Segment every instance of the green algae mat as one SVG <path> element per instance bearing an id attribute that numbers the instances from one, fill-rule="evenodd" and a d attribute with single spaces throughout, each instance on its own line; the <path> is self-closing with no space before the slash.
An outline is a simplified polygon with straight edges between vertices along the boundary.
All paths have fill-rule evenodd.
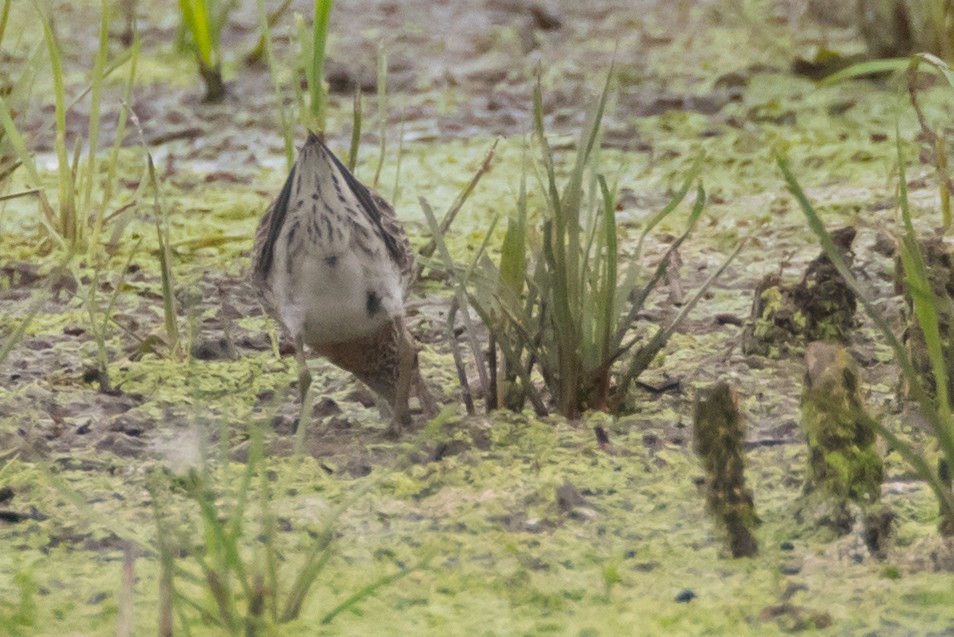
<path id="1" fill-rule="evenodd" d="M 800 350 L 772 358 L 741 351 L 756 286 L 768 274 L 796 283 L 820 250 L 777 170 L 772 151 L 781 150 L 829 227 L 855 227 L 853 268 L 894 324 L 901 326 L 904 301 L 893 285 L 892 237 L 897 235 L 895 129 L 900 133 L 916 226 L 925 230 L 940 224 L 937 177 L 902 85 L 888 77 L 820 85 L 792 72 L 792 61 L 825 50 L 852 56 L 865 48 L 854 28 L 822 25 L 775 2 L 616 0 L 582 3 L 483 2 L 338 3 L 332 15 L 327 70 L 330 90 L 328 141 L 342 155 L 349 148 L 354 90 L 362 92 L 364 124 L 356 173 L 369 183 L 379 171 L 380 119 L 386 136 L 377 189 L 394 204 L 416 248 L 430 239 L 418 197 L 447 210 L 499 139 L 492 163 L 444 239 L 456 259 L 469 264 L 499 214 L 487 248 L 496 256 L 508 217 L 515 213 L 531 125 L 533 85 L 540 73 L 546 126 L 561 175 L 569 171 L 575 137 L 614 60 L 615 72 L 602 139 L 601 164 L 617 187 L 621 253 L 631 256 L 644 225 L 671 197 L 698 156 L 709 202 L 694 233 L 680 249 L 678 277 L 687 292 L 698 288 L 743 237 L 749 242 L 646 371 L 620 417 L 590 413 L 579 420 L 504 411 L 466 415 L 450 337 L 469 347 L 466 334 L 447 334 L 447 316 L 454 293 L 447 279 L 425 268 L 408 302 L 408 325 L 422 345 L 421 372 L 442 406 L 440 414 L 394 441 L 373 395 L 321 358 L 311 360 L 315 405 L 300 424 L 294 356 L 247 281 L 254 228 L 288 173 L 282 118 L 296 118 L 301 84 L 296 11 L 310 21 L 311 4 L 296 1 L 272 23 L 273 64 L 245 64 L 261 33 L 257 2 L 235 2 L 221 35 L 227 98 L 206 105 L 193 57 L 179 49 L 179 16 L 162 2 L 109 3 L 108 59 L 121 60 L 132 23 L 140 46 L 132 89 L 127 62 L 101 85 L 100 167 L 91 186 L 102 222 L 101 251 L 80 251 L 64 266 L 65 249 L 49 239 L 38 189 L 58 204 L 55 86 L 36 7 L 16 0 L 0 43 L 0 80 L 38 174 L 18 166 L 0 181 L 0 345 L 13 344 L 0 363 L 0 636 L 183 634 L 518 636 L 723 635 L 944 635 L 954 630 L 954 545 L 939 536 L 937 502 L 895 450 L 876 442 L 883 461 L 882 503 L 894 513 L 886 542 L 875 547 L 860 524 L 838 535 L 803 515 L 802 498 L 810 463 L 799 406 L 805 372 Z M 745 428 L 746 482 L 758 516 L 756 556 L 732 560 L 706 507 L 703 466 L 693 453 L 692 424 L 695 393 L 721 380 L 734 386 Z M 67 159 L 84 171 L 93 108 L 87 91 L 99 44 L 100 4 L 39 1 L 62 52 Z M 907 440 L 927 444 L 924 422 L 904 400 L 890 349 L 859 311 L 851 340 L 868 411 Z M 686 225 L 687 205 L 648 236 L 643 258 L 653 266 Z M 651 297 L 635 328 L 649 333 L 679 311 L 665 285 Z M 920 95 L 926 115 L 939 126 L 954 106 L 951 90 L 927 84 Z M 386 52 L 387 110 L 376 98 L 380 50 Z M 170 345 L 169 296 L 179 344 Z M 125 103 L 137 117 L 120 128 Z M 529 209 L 543 206 L 532 182 Z"/>

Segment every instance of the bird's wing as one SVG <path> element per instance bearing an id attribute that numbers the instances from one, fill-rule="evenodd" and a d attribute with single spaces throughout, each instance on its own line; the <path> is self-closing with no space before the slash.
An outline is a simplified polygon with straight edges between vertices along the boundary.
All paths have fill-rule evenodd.
<path id="1" fill-rule="evenodd" d="M 359 203 L 359 209 L 382 239 L 391 257 L 399 266 L 403 270 L 411 260 L 410 247 L 403 229 L 392 207 L 382 198 L 371 192 L 369 188 L 360 182 L 321 140 L 312 133 L 309 138 L 309 143 L 315 142 L 320 145 L 324 153 L 330 160 L 331 168 L 339 173 L 347 186 Z"/>

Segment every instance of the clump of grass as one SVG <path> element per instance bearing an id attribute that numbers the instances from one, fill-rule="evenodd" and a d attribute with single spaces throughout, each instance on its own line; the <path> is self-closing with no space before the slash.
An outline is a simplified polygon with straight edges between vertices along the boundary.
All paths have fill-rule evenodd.
<path id="1" fill-rule="evenodd" d="M 210 103 L 221 102 L 227 93 L 221 70 L 221 33 L 233 3 L 227 2 L 221 4 L 213 0 L 178 0 L 183 30 L 190 36 L 200 75 L 206 87 L 205 101 Z"/>
<path id="2" fill-rule="evenodd" d="M 41 222 L 51 240 L 60 247 L 75 250 L 87 247 L 92 253 L 99 249 L 99 241 L 105 218 L 113 196 L 119 145 L 124 132 L 125 114 L 120 112 L 115 144 L 104 167 L 99 156 L 99 133 L 102 116 L 101 103 L 103 86 L 108 76 L 125 63 L 129 62 L 128 95 L 135 78 L 139 48 L 138 40 L 127 50 L 112 61 L 108 60 L 109 8 L 102 0 L 99 43 L 92 69 L 90 86 L 71 103 L 67 102 L 61 52 L 47 17 L 37 10 L 43 30 L 45 49 L 50 62 L 55 108 L 54 112 L 57 197 L 53 200 L 42 186 L 43 181 L 26 139 L 18 129 L 15 120 L 15 104 L 9 100 L 19 92 L 21 85 L 14 87 L 13 94 L 7 98 L 0 96 L 0 125 L 3 131 L 3 140 L 16 158 L 14 168 L 22 165 L 30 182 L 35 185 L 41 213 Z M 66 125 L 67 113 L 76 101 L 84 99 L 88 94 L 90 98 L 90 113 L 87 131 L 72 141 L 72 152 L 69 148 Z M 85 161 L 81 160 L 84 140 L 88 148 Z M 26 68 L 35 70 L 35 61 L 29 61 Z M 105 182 L 100 178 L 104 168 L 107 174 Z M 20 82 L 32 82 L 25 74 Z"/>
<path id="3" fill-rule="evenodd" d="M 947 379 L 954 371 L 946 367 L 938 317 L 954 315 L 950 301 L 943 301 L 934 292 L 914 228 L 909 205 L 903 157 L 898 133 L 897 156 L 899 175 L 899 204 L 904 231 L 900 244 L 905 283 L 912 295 L 914 314 L 922 332 L 931 368 L 937 389 L 936 396 L 932 396 L 922 376 L 918 372 L 907 349 L 873 301 L 869 293 L 860 284 L 849 268 L 827 229 L 791 171 L 785 157 L 778 155 L 777 162 L 790 191 L 794 195 L 826 254 L 861 302 L 865 310 L 892 350 L 910 394 L 928 424 L 933 443 L 940 451 L 941 463 L 932 462 L 932 454 L 928 448 L 902 439 L 892 430 L 864 414 L 857 415 L 865 421 L 865 426 L 877 432 L 909 463 L 919 477 L 930 487 L 938 502 L 940 510 L 939 528 L 944 535 L 954 535 L 954 496 L 947 468 L 954 467 L 954 428 Z"/>
<path id="4" fill-rule="evenodd" d="M 284 559 L 273 502 L 275 490 L 265 463 L 262 431 L 256 424 L 250 427 L 249 457 L 233 490 L 215 478 L 215 472 L 207 463 L 172 483 L 157 475 L 151 485 L 157 531 L 159 559 L 161 567 L 159 617 L 160 635 L 172 635 L 177 621 L 184 632 L 197 620 L 233 635 L 261 635 L 280 634 L 282 625 L 297 620 L 312 601 L 312 588 L 328 573 L 335 547 L 334 524 L 349 502 L 332 512 L 326 525 L 312 537 L 304 556 L 293 565 Z M 371 581 L 320 615 L 319 624 L 328 624 L 344 611 L 375 595 L 380 589 L 408 575 L 413 569 L 399 564 L 396 570 Z M 182 498 L 194 510 L 188 517 L 197 517 L 199 532 L 173 520 L 169 512 L 180 507 Z M 258 511 L 257 539 L 252 543 L 248 521 L 256 507 Z"/>
<path id="5" fill-rule="evenodd" d="M 542 92 L 538 81 L 534 94 L 534 139 L 538 147 L 541 168 L 542 230 L 538 232 L 528 203 L 526 175 L 521 178 L 516 213 L 509 219 L 499 262 L 495 264 L 480 251 L 472 266 L 455 270 L 460 285 L 468 285 L 468 300 L 490 331 L 493 345 L 499 350 L 500 370 L 492 369 L 495 378 L 485 392 L 494 400 L 490 406 L 520 409 L 528 399 L 539 413 L 547 410 L 533 376 L 538 372 L 558 413 L 574 419 L 587 409 L 621 410 L 633 380 L 646 369 L 715 278 L 739 250 L 687 301 L 677 316 L 644 340 L 631 332 L 634 322 L 652 291 L 665 276 L 671 258 L 699 220 L 705 204 L 705 192 L 699 185 L 685 232 L 672 243 L 657 266 L 647 276 L 640 255 L 645 238 L 652 229 L 676 209 L 689 192 L 702 164 L 697 161 L 673 200 L 647 223 L 626 268 L 621 268 L 622 255 L 615 216 L 616 193 L 599 170 L 600 129 L 611 83 L 610 73 L 576 147 L 576 155 L 565 184 L 558 183 L 556 157 L 549 145 L 543 123 Z"/>

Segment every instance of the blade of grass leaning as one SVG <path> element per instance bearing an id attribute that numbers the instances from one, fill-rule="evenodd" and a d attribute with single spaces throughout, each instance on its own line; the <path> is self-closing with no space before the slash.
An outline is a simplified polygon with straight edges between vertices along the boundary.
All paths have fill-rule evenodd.
<path id="1" fill-rule="evenodd" d="M 461 388 L 461 397 L 464 404 L 466 413 L 471 416 L 476 413 L 473 397 L 467 376 L 462 352 L 456 336 L 455 327 L 459 305 L 455 296 L 451 301 L 447 313 L 447 319 L 445 323 L 446 331 L 446 337 L 451 348 L 452 355 Z"/>
<path id="2" fill-rule="evenodd" d="M 386 154 L 386 136 L 388 107 L 387 100 L 387 55 L 382 45 L 378 46 L 377 79 L 379 153 L 378 162 L 372 183 L 372 188 L 377 189 Z"/>
<path id="3" fill-rule="evenodd" d="M 457 280 L 455 287 L 455 297 L 458 302 L 460 313 L 470 340 L 471 348 L 477 364 L 477 370 L 482 392 L 486 396 L 489 389 L 489 377 L 483 361 L 479 355 L 481 350 L 477 337 L 476 330 L 468 310 L 469 304 L 466 292 L 466 280 Z M 430 226 L 433 238 L 437 241 L 437 249 L 453 275 L 453 259 L 439 231 L 439 226 L 435 214 L 426 200 L 421 196 L 419 203 Z"/>
<path id="4" fill-rule="evenodd" d="M 59 210 L 57 230 L 68 244 L 75 247 L 80 239 L 79 233 L 81 228 L 76 217 L 74 194 L 74 178 L 71 173 L 66 144 L 66 120 L 65 87 L 60 50 L 48 20 L 36 4 L 35 9 L 39 15 L 49 56 L 54 89 L 56 130 L 55 137 L 55 147 L 58 164 L 58 197 L 57 206 Z"/>
<path id="5" fill-rule="evenodd" d="M 547 292 L 555 338 L 555 373 L 552 377 L 558 379 L 558 386 L 552 387 L 560 412 L 569 419 L 575 419 L 578 415 L 575 395 L 579 382 L 579 336 L 580 324 L 576 311 L 578 306 L 575 286 L 571 283 L 577 271 L 575 258 L 571 260 L 570 256 L 580 245 L 570 241 L 568 226 L 578 224 L 578 211 L 572 214 L 559 193 L 554 166 L 555 160 L 546 138 L 543 121 L 542 92 L 539 76 L 534 93 L 534 133 L 540 148 L 540 154 L 546 173 L 546 183 L 545 190 L 549 196 L 543 233 L 543 256 L 547 266 L 546 275 L 548 284 L 540 287 Z M 576 181 L 576 172 L 582 169 L 577 161 L 569 181 Z"/>
<path id="6" fill-rule="evenodd" d="M 1 44 L 5 35 L 9 17 L 12 0 L 5 0 L 3 6 L 2 10 L 0 10 L 0 42 Z"/>
<path id="7" fill-rule="evenodd" d="M 670 245 L 660 260 L 653 274 L 639 292 L 632 298 L 628 312 L 618 325 L 614 342 L 621 343 L 626 333 L 643 307 L 649 295 L 655 288 L 664 276 L 670 261 L 670 255 L 681 246 L 688 237 L 701 217 L 705 202 L 705 194 L 700 184 L 697 188 L 695 202 L 689 216 L 686 230 L 674 241 Z M 664 209 L 667 215 L 672 212 L 685 196 L 684 192 L 679 192 Z M 627 273 L 627 289 L 635 289 L 635 273 Z"/>
<path id="8" fill-rule="evenodd" d="M 602 315 L 597 322 L 597 331 L 594 341 L 598 348 L 600 356 L 604 361 L 610 356 L 613 344 L 613 335 L 616 330 L 616 297 L 618 270 L 618 242 L 615 213 L 615 195 L 611 193 L 604 177 L 599 175 L 598 180 L 604 203 L 602 207 L 602 222 L 605 234 L 603 263 L 604 271 L 601 278 L 602 288 L 598 294 L 597 307 L 602 308 Z"/>
<path id="9" fill-rule="evenodd" d="M 65 257 L 51 272 L 42 290 L 31 303 L 24 317 L 7 337 L 0 348 L 0 367 L 22 338 L 32 321 L 45 303 L 49 300 L 53 287 L 60 279 L 69 266 L 73 258 L 73 253 L 68 251 Z"/>
<path id="10" fill-rule="evenodd" d="M 271 37 L 270 32 L 273 27 L 277 25 L 282 16 L 287 13 L 292 4 L 292 0 L 282 0 L 282 2 L 275 10 L 270 13 L 265 12 L 264 4 L 264 0 L 257 0 L 259 14 L 261 33 L 255 47 L 244 56 L 244 63 L 248 66 L 253 66 L 259 63 L 268 56 L 267 50 L 270 45 L 270 41 Z"/>
<path id="11" fill-rule="evenodd" d="M 362 104 L 360 83 L 358 83 L 355 88 L 353 99 L 352 131 L 351 135 L 349 151 L 348 168 L 354 175 L 356 169 L 360 144 L 360 140 L 362 129 Z"/>
<path id="12" fill-rule="evenodd" d="M 39 176 L 33 156 L 27 148 L 26 142 L 13 120 L 12 112 L 5 99 L 0 95 L 0 122 L 7 140 L 11 145 L 21 164 L 25 168 L 32 183 L 38 185 L 42 183 Z M 41 212 L 40 221 L 51 237 L 64 248 L 69 248 L 58 229 L 57 215 L 44 190 L 38 189 L 37 194 Z"/>
<path id="13" fill-rule="evenodd" d="M 495 139 L 490 148 L 485 155 L 480 165 L 464 188 L 460 191 L 442 219 L 439 227 L 441 235 L 446 235 L 457 215 L 478 185 L 481 180 L 491 169 L 492 162 L 499 139 Z M 435 239 L 431 237 L 425 245 L 418 251 L 418 255 L 426 258 L 432 256 L 437 246 Z M 417 274 L 419 278 L 423 271 L 424 267 L 419 265 Z"/>
<path id="14" fill-rule="evenodd" d="M 954 75 L 951 70 L 944 62 L 933 57 L 914 56 L 907 72 L 907 88 L 911 104 L 918 120 L 925 143 L 933 145 L 934 155 L 934 164 L 938 178 L 941 203 L 942 229 L 945 233 L 950 229 L 952 216 L 951 207 L 951 194 L 954 190 L 954 183 L 949 172 L 947 163 L 946 143 L 944 134 L 938 134 L 929 124 L 918 95 L 921 90 L 917 70 L 919 64 L 923 59 L 936 70 L 940 70 L 948 80 L 949 84 L 954 88 Z"/>
<path id="15" fill-rule="evenodd" d="M 401 123 L 399 129 L 398 147 L 395 165 L 395 177 L 393 191 L 391 200 L 396 206 L 400 193 L 400 185 L 401 169 L 403 157 L 404 143 L 404 135 L 406 120 L 402 111 Z"/>
<path id="16" fill-rule="evenodd" d="M 524 161 L 521 177 L 517 202 L 517 215 L 508 219 L 507 227 L 501 248 L 500 267 L 500 275 L 501 285 L 509 290 L 515 299 L 520 299 L 525 284 L 527 263 L 527 243 L 528 239 L 527 224 L 527 208 L 526 165 Z"/>
<path id="17" fill-rule="evenodd" d="M 926 265 L 918 244 L 910 209 L 907 189 L 905 165 L 900 139 L 900 132 L 896 125 L 896 147 L 899 177 L 899 200 L 905 232 L 902 243 L 902 258 L 905 268 L 905 275 L 910 287 L 916 316 L 924 337 L 935 381 L 937 397 L 936 404 L 942 426 L 937 433 L 948 460 L 954 460 L 954 425 L 948 388 L 948 375 L 954 371 L 947 369 L 943 349 L 938 312 L 939 301 L 933 290 Z"/>
<path id="18" fill-rule="evenodd" d="M 345 510 L 359 497 L 377 484 L 377 480 L 369 480 L 357 488 L 351 496 L 332 510 L 325 525 L 322 530 L 318 532 L 313 544 L 291 586 L 282 611 L 279 615 L 279 623 L 287 623 L 298 618 L 305 599 L 311 587 L 324 569 L 331 556 L 331 548 L 334 537 L 332 530 L 334 524 Z"/>
<path id="19" fill-rule="evenodd" d="M 153 160 L 151 154 L 147 153 L 148 170 L 150 182 L 153 189 L 153 210 L 158 243 L 163 305 L 164 322 L 169 348 L 173 350 L 178 346 L 179 336 L 171 259 L 167 223 L 160 200 L 160 190 Z M 164 223 L 159 222 L 162 218 Z"/>
<path id="20" fill-rule="evenodd" d="M 870 60 L 858 63 L 831 74 L 819 81 L 820 86 L 827 86 L 858 78 L 886 73 L 900 73 L 905 71 L 910 63 L 910 58 L 893 58 L 887 59 Z"/>
<path id="21" fill-rule="evenodd" d="M 124 141 L 127 121 L 129 112 L 125 105 L 131 103 L 132 97 L 132 92 L 136 82 L 141 41 L 139 37 L 138 28 L 133 28 L 133 40 L 129 49 L 130 53 L 130 67 L 121 101 L 123 105 L 118 114 L 114 141 L 110 151 L 107 166 L 107 173 L 100 206 L 104 210 L 112 199 L 118 178 L 119 155 Z M 94 227 L 94 242 L 98 243 L 103 225 L 98 214 L 97 223 Z"/>
<path id="22" fill-rule="evenodd" d="M 863 305 L 868 315 L 885 338 L 892 350 L 897 364 L 909 385 L 909 391 L 917 403 L 922 414 L 937 437 L 946 458 L 954 458 L 954 445 L 950 439 L 950 423 L 942 420 L 933 400 L 924 388 L 905 347 L 897 338 L 888 322 L 872 301 L 851 272 L 820 218 L 807 198 L 790 169 L 786 157 L 776 153 L 776 161 L 791 192 L 798 202 L 812 230 L 818 238 L 826 255 Z M 954 494 L 935 471 L 925 462 L 919 462 L 913 467 L 932 490 L 943 508 L 954 517 Z M 911 445 L 894 437 L 905 457 L 921 456 Z"/>
<path id="23" fill-rule="evenodd" d="M 397 572 L 389 575 L 384 576 L 360 589 L 351 595 L 321 618 L 320 625 L 327 625 L 336 617 L 341 613 L 353 607 L 374 594 L 380 589 L 388 585 L 405 577 L 421 567 L 415 568 L 403 568 Z"/>
<path id="24" fill-rule="evenodd" d="M 88 148 L 86 166 L 82 176 L 82 198 L 79 208 L 82 212 L 80 218 L 84 224 L 95 215 L 95 219 L 88 248 L 91 253 L 98 249 L 102 222 L 103 210 L 93 211 L 93 188 L 98 179 L 98 157 L 101 115 L 101 99 L 107 61 L 109 30 L 110 26 L 109 13 L 106 0 L 101 0 L 101 18 L 99 44 L 92 72 L 89 126 L 87 144 Z"/>

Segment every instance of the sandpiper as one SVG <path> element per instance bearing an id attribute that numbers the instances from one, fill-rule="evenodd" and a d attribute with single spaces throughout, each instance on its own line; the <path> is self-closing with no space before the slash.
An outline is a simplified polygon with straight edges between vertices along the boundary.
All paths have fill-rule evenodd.
<path id="1" fill-rule="evenodd" d="M 408 399 L 413 385 L 425 411 L 434 411 L 434 404 L 419 373 L 416 344 L 404 325 L 404 300 L 415 275 L 414 259 L 407 236 L 391 205 L 357 180 L 317 135 L 311 132 L 279 194 L 260 221 L 255 239 L 253 281 L 262 293 L 267 312 L 282 325 L 294 342 L 299 371 L 299 389 L 303 402 L 312 381 L 304 352 L 305 345 L 354 375 L 388 403 L 391 410 L 391 433 L 398 434 L 410 421 Z"/>

